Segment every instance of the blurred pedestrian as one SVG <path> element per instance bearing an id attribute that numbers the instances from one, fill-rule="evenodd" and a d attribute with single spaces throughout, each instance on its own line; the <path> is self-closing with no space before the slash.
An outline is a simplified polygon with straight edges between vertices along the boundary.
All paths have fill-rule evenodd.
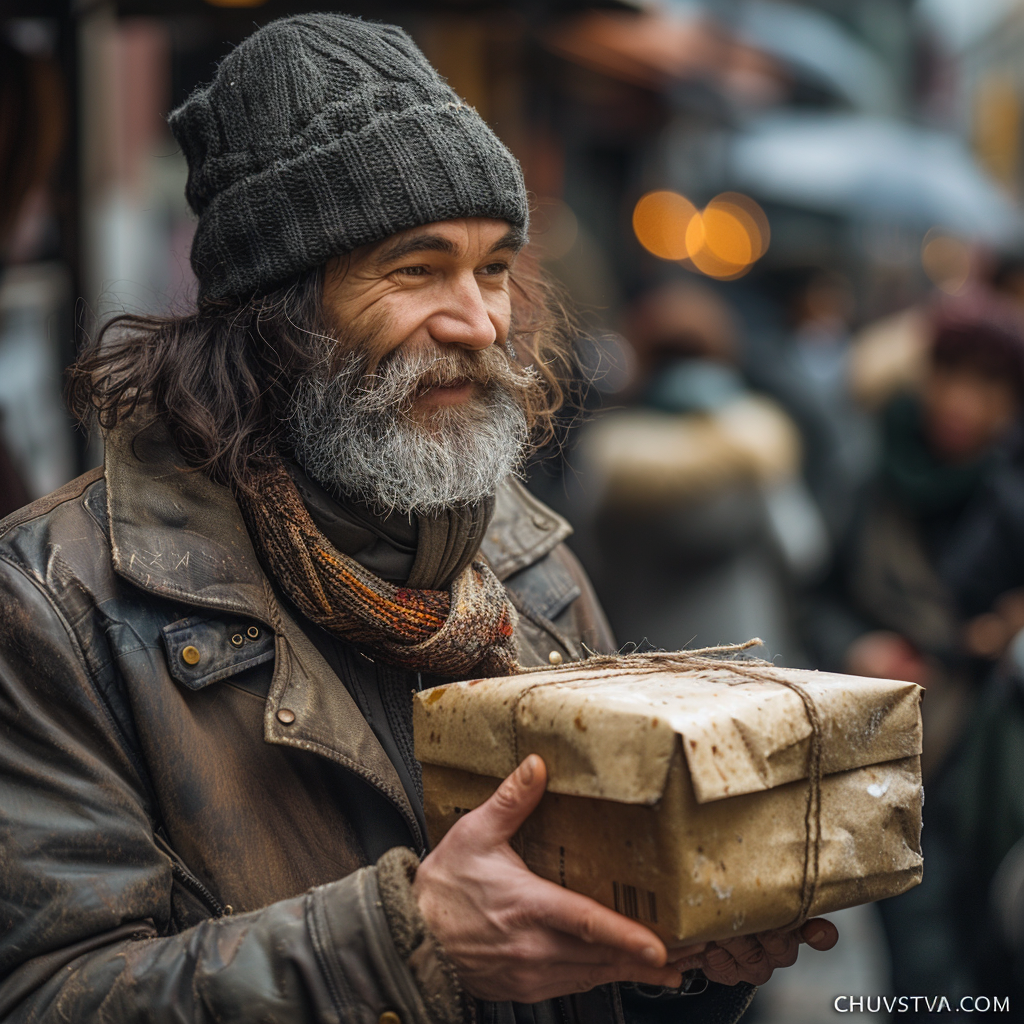
<path id="1" fill-rule="evenodd" d="M 1019 311 L 1000 296 L 981 288 L 937 301 L 928 312 L 929 343 L 920 389 L 897 392 L 881 411 L 882 447 L 878 471 L 865 493 L 829 585 L 813 604 L 807 637 L 821 666 L 871 676 L 908 679 L 925 686 L 923 768 L 929 784 L 929 814 L 923 840 L 928 871 L 920 888 L 880 905 L 890 941 L 895 991 L 969 993 L 979 991 L 973 951 L 966 941 L 960 904 L 965 896 L 962 848 L 957 836 L 964 813 L 948 811 L 964 778 L 958 752 L 980 690 L 1013 631 L 1009 621 L 1001 633 L 991 621 L 1001 607 L 1011 621 L 1017 606 L 1005 593 L 1024 584 L 1024 522 L 1014 514 L 1024 508 L 1024 474 L 1014 455 L 1024 402 L 1024 328 Z M 1020 556 L 1002 542 L 1008 530 Z"/>
<path id="2" fill-rule="evenodd" d="M 813 505 L 799 481 L 800 441 L 792 422 L 774 402 L 750 392 L 736 364 L 739 340 L 737 323 L 725 301 L 708 286 L 684 278 L 650 289 L 629 311 L 625 332 L 638 356 L 634 406 L 608 413 L 584 429 L 579 451 L 582 482 L 589 492 L 596 584 L 618 640 L 670 648 L 763 637 L 772 653 L 799 660 L 789 617 L 789 571 L 820 560 L 827 541 Z"/>
<path id="3" fill-rule="evenodd" d="M 971 667 L 963 633 L 968 616 L 989 608 L 965 605 L 953 579 L 965 546 L 977 532 L 976 519 L 992 503 L 991 486 L 1020 415 L 1024 390 L 1024 336 L 1015 310 L 990 292 L 980 291 L 941 300 L 932 310 L 930 348 L 924 382 L 919 392 L 902 391 L 888 402 L 881 414 L 882 447 L 878 472 L 865 494 L 832 583 L 846 616 L 831 616 L 834 606 L 813 617 L 812 637 L 822 665 L 869 675 L 909 678 L 929 687 L 927 768 L 934 768 L 951 741 L 968 693 Z M 982 604 L 990 604 L 1004 588 L 995 565 L 983 583 L 974 572 L 972 585 L 983 592 Z"/>
<path id="4" fill-rule="evenodd" d="M 986 684 L 961 741 L 941 776 L 941 785 L 929 789 L 928 831 L 936 830 L 940 845 L 939 875 L 946 912 L 942 927 L 958 939 L 956 972 L 969 971 L 974 991 L 1009 996 L 1013 1007 L 1024 1001 L 1024 632 L 1019 632 Z M 929 881 L 933 900 L 939 889 Z"/>
<path id="5" fill-rule="evenodd" d="M 781 307 L 775 329 L 767 328 L 763 322 L 752 324 L 743 345 L 743 370 L 753 385 L 776 399 L 798 426 L 804 453 L 803 475 L 834 541 L 844 535 L 853 513 L 858 491 L 870 473 L 874 452 L 872 425 L 853 397 L 850 376 L 851 332 L 855 308 L 852 285 L 846 274 L 828 266 L 805 266 L 776 272 L 765 279 L 773 300 Z"/>

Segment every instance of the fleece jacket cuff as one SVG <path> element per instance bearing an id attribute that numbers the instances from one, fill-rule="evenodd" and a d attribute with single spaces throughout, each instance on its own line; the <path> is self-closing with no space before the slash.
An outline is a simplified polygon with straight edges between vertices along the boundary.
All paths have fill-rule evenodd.
<path id="1" fill-rule="evenodd" d="M 413 976 L 433 1024 L 464 1024 L 473 1020 L 472 1003 L 463 993 L 455 968 L 438 941 L 430 932 L 423 918 L 412 885 L 420 862 L 415 854 L 406 847 L 396 847 L 384 854 L 376 864 L 379 898 L 399 957 L 403 960 Z"/>

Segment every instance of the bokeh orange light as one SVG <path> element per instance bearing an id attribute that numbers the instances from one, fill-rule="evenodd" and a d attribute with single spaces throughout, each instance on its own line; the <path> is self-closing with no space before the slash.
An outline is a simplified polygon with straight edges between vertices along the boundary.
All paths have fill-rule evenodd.
<path id="1" fill-rule="evenodd" d="M 683 196 L 673 191 L 661 190 L 648 193 L 639 200 L 633 212 L 633 228 L 639 242 L 653 255 L 666 260 L 680 260 L 688 257 L 686 237 L 688 226 L 697 213 L 693 204 Z"/>
<path id="2" fill-rule="evenodd" d="M 756 261 L 767 251 L 770 240 L 770 231 L 768 219 L 761 207 L 751 198 L 740 193 L 727 192 L 719 195 L 709 203 L 709 208 L 713 207 L 726 209 L 743 224 L 751 240 L 752 252 L 751 261 Z"/>
<path id="3" fill-rule="evenodd" d="M 687 232 L 687 243 L 690 259 L 696 267 L 704 273 L 714 277 L 732 277 L 751 265 L 754 251 L 749 232 L 743 222 L 729 208 L 709 206 L 704 212 L 692 220 Z"/>
<path id="4" fill-rule="evenodd" d="M 647 250 L 662 259 L 680 261 L 709 276 L 721 279 L 732 279 L 743 275 L 767 250 L 770 238 L 768 219 L 759 205 L 747 196 L 732 192 L 723 193 L 710 201 L 703 211 L 699 211 L 683 195 L 664 190 L 649 193 L 640 199 L 634 211 L 633 224 L 638 239 Z"/>

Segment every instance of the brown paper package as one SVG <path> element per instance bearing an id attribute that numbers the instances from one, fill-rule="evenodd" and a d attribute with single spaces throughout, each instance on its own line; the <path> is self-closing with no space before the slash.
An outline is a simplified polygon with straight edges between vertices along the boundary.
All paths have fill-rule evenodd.
<path id="1" fill-rule="evenodd" d="M 414 716 L 416 755 L 422 765 L 427 824 L 432 845 L 465 813 L 482 803 L 528 753 L 539 753 L 548 767 L 548 792 L 512 842 L 532 871 L 647 924 L 671 945 L 719 939 L 795 924 L 809 917 L 899 894 L 921 881 L 921 688 L 911 683 L 779 668 L 756 662 L 726 662 L 694 668 L 640 666 L 626 658 L 619 666 L 564 669 L 445 685 L 415 695 Z"/>

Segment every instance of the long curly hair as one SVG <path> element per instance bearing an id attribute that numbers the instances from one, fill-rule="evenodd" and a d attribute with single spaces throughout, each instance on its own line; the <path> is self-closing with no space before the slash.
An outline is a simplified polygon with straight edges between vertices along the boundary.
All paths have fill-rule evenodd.
<path id="1" fill-rule="evenodd" d="M 205 302 L 187 316 L 123 314 L 110 319 L 87 344 L 68 371 L 66 393 L 69 409 L 87 429 L 93 422 L 108 430 L 145 408 L 163 419 L 187 464 L 230 488 L 247 488 L 252 474 L 272 450 L 288 450 L 283 426 L 294 381 L 314 368 L 321 350 L 310 338 L 330 333 L 322 305 L 324 271 L 322 267 L 302 275 L 273 292 L 238 301 Z M 573 378 L 573 321 L 560 292 L 529 252 L 522 253 L 511 275 L 514 335 L 510 338 L 517 362 L 534 367 L 544 380 L 543 400 L 525 410 L 536 447 L 549 442 L 555 431 L 557 413 L 565 399 L 564 382 Z"/>

